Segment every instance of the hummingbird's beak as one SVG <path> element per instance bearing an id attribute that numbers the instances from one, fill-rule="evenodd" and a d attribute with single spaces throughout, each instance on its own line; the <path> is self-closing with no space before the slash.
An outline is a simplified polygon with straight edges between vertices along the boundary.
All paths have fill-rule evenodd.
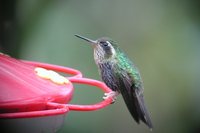
<path id="1" fill-rule="evenodd" d="M 82 36 L 75 34 L 75 36 L 84 40 L 88 42 L 93 45 L 97 44 L 97 41 L 92 40 Z"/>

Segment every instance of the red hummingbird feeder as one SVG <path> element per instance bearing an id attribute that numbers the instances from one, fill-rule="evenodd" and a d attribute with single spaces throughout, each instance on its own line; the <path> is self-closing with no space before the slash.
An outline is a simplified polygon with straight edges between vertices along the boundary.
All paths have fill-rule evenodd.
<path id="1" fill-rule="evenodd" d="M 79 71 L 71 68 L 54 65 L 43 63 L 29 61 L 19 60 L 10 57 L 4 54 L 0 53 L 0 124 L 4 132 L 26 132 L 33 133 L 46 132 L 51 133 L 55 132 L 62 126 L 64 119 L 68 112 L 73 110 L 80 111 L 91 111 L 100 109 L 106 107 L 112 103 L 112 98 L 109 98 L 98 103 L 91 105 L 79 105 L 69 104 L 72 98 L 74 90 L 73 84 L 76 83 L 80 84 L 84 84 L 97 87 L 101 89 L 104 93 L 108 93 L 112 91 L 102 82 L 95 80 L 82 77 L 82 73 Z M 66 77 L 59 74 L 60 73 L 71 75 L 72 76 Z"/>

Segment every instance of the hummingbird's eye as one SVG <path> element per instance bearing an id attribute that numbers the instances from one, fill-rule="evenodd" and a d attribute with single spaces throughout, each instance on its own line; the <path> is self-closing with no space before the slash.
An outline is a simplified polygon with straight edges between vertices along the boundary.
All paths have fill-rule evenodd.
<path id="1" fill-rule="evenodd" d="M 105 47 L 109 46 L 108 45 L 108 43 L 106 42 L 99 42 Z"/>

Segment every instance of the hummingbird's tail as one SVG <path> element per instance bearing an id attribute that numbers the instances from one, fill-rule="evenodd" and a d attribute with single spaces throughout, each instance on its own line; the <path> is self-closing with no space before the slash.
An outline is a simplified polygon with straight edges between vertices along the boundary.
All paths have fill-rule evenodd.
<path id="1" fill-rule="evenodd" d="M 130 85 L 130 82 L 127 82 L 127 80 L 123 80 L 123 78 L 120 83 L 121 85 L 125 87 L 128 91 L 120 90 L 122 91 L 120 91 L 126 104 L 129 111 L 134 119 L 137 123 L 140 123 L 140 120 L 144 122 L 150 129 L 151 131 L 153 127 L 153 125 L 151 121 L 150 116 L 148 112 L 144 102 L 144 98 L 142 93 L 142 89 L 140 87 L 140 89 Z"/>
<path id="2" fill-rule="evenodd" d="M 136 96 L 134 102 L 135 100 L 135 107 L 137 108 L 137 112 L 140 119 L 152 130 L 153 126 L 148 112 L 144 102 L 144 99 L 143 94 L 138 95 Z"/>
<path id="3" fill-rule="evenodd" d="M 133 92 L 132 94 L 134 95 L 130 96 L 131 95 L 125 96 L 127 94 L 123 94 L 122 92 L 122 95 L 126 104 L 128 109 L 132 116 L 138 124 L 139 122 L 140 124 L 140 120 L 143 121 L 152 131 L 153 126 L 148 112 L 144 102 L 143 94 L 137 95 L 136 93 L 136 96 Z"/>

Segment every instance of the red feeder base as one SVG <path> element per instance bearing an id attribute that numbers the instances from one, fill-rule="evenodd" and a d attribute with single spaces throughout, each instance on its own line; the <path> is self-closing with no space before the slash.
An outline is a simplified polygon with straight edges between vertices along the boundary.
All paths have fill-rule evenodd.
<path id="1" fill-rule="evenodd" d="M 91 79 L 83 78 L 81 72 L 77 70 L 70 68 L 54 65 L 36 62 L 26 61 L 17 60 L 6 55 L 0 53 L 0 124 L 4 132 L 30 132 L 28 133 L 45 132 L 52 133 L 58 130 L 62 124 L 66 114 L 68 112 L 71 110 L 82 111 L 90 111 L 100 109 L 108 106 L 112 101 L 111 97 L 103 101 L 93 105 L 78 105 L 68 104 L 72 98 L 74 89 L 72 84 L 74 83 L 84 84 L 99 87 L 105 94 L 112 91 L 103 83 L 99 81 Z M 64 78 L 58 74 L 48 77 L 42 77 L 38 76 L 35 70 L 38 67 L 46 70 L 52 72 L 51 70 L 56 71 L 52 73 L 58 72 L 71 75 L 73 76 Z M 64 83 L 57 82 L 57 78 L 68 82 L 62 82 Z M 55 77 L 57 77 L 55 82 Z"/>

